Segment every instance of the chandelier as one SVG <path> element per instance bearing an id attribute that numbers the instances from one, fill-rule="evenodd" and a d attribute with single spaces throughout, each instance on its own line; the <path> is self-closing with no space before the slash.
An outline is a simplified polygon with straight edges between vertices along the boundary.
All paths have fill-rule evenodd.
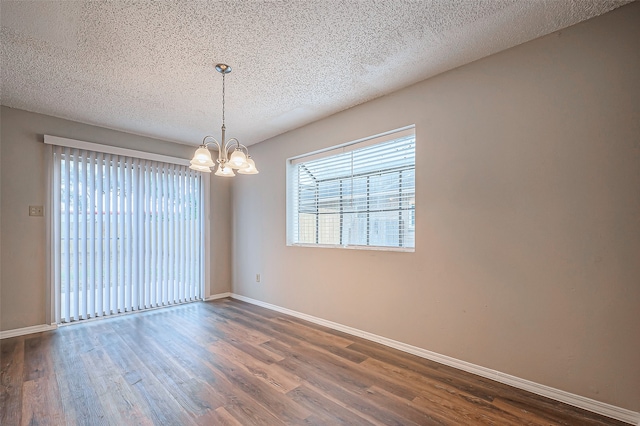
<path id="1" fill-rule="evenodd" d="M 231 177 L 235 176 L 234 169 L 241 174 L 259 174 L 254 161 L 249 155 L 247 147 L 241 144 L 235 137 L 225 141 L 225 75 L 231 72 L 231 67 L 225 64 L 216 64 L 215 70 L 222 74 L 223 81 L 222 88 L 222 114 L 221 143 L 212 136 L 205 136 L 202 143 L 196 151 L 193 158 L 190 162 L 190 169 L 196 170 L 202 172 L 210 173 L 215 164 L 208 146 L 213 145 L 217 146 L 218 156 L 216 162 L 218 165 L 215 175 L 220 176 Z"/>

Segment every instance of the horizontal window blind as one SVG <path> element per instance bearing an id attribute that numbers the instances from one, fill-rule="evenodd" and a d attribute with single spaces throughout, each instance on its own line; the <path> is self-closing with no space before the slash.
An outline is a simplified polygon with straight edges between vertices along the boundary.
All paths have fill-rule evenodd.
<path id="1" fill-rule="evenodd" d="M 67 147 L 53 146 L 52 212 L 53 216 L 53 276 L 55 291 L 56 318 L 59 323 L 196 300 L 202 297 L 203 270 L 202 263 L 201 176 L 185 166 Z"/>
<path id="2" fill-rule="evenodd" d="M 292 213 L 290 217 L 291 234 L 294 244 L 307 244 L 337 246 L 359 246 L 413 248 L 415 243 L 415 133 L 405 131 L 398 137 L 394 138 L 387 135 L 382 142 L 376 143 L 369 141 L 361 147 L 342 147 L 336 150 L 311 155 L 309 161 L 302 157 L 291 162 L 289 177 L 289 195 L 292 199 Z"/>

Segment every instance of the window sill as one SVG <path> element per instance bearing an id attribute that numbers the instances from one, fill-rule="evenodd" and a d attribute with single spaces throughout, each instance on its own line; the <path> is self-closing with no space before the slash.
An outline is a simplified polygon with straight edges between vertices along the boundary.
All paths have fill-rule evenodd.
<path id="1" fill-rule="evenodd" d="M 402 252 L 415 252 L 415 248 L 403 247 L 396 247 L 374 246 L 357 246 L 353 245 L 349 246 L 336 245 L 322 244 L 313 244 L 295 243 L 291 243 L 286 246 L 297 247 L 317 248 L 334 249 L 361 250 L 385 251 Z"/>

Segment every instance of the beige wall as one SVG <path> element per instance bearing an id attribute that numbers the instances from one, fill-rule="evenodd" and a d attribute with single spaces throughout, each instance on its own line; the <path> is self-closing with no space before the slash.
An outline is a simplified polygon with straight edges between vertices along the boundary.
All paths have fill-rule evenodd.
<path id="1" fill-rule="evenodd" d="M 28 217 L 28 205 L 46 205 L 46 147 L 43 142 L 43 133 L 51 135 L 151 152 L 187 159 L 194 153 L 192 147 L 115 131 L 52 117 L 9 108 L 2 106 L 1 113 L 0 158 L 1 162 L 0 179 L 1 185 L 0 248 L 0 330 L 8 330 L 49 323 L 49 293 L 46 283 L 46 217 Z M 223 230 L 212 235 L 226 235 L 226 241 L 230 239 L 229 216 L 230 184 L 219 179 L 211 179 L 211 228 Z M 230 245 L 212 245 L 211 280 L 211 294 L 229 291 L 231 270 L 230 263 Z"/>
<path id="2" fill-rule="evenodd" d="M 640 163 L 640 3 L 634 3 L 595 19 L 476 62 L 251 147 L 261 173 L 254 179 L 239 179 L 233 186 L 234 215 L 233 292 L 330 320 L 496 370 L 635 411 L 640 411 Z M 286 158 L 415 123 L 417 135 L 416 253 L 289 247 L 285 244 L 285 162 Z M 262 273 L 261 283 L 255 283 L 255 273 Z"/>
<path id="3" fill-rule="evenodd" d="M 219 177 L 215 177 L 212 173 L 209 177 L 211 182 L 210 211 L 211 267 L 210 290 L 209 295 L 216 295 L 231 291 L 231 276 L 232 272 L 231 241 L 232 236 L 231 221 L 231 190 L 233 179 Z M 193 156 L 193 150 L 191 147 L 189 157 Z"/>

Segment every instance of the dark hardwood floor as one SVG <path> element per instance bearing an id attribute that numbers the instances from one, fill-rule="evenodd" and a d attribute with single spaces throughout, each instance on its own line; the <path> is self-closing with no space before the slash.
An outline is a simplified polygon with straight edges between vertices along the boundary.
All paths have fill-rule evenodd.
<path id="1" fill-rule="evenodd" d="M 1 340 L 1 383 L 2 425 L 248 425 L 312 424 L 321 425 L 353 424 L 400 425 L 618 425 L 622 423 L 355 337 L 256 306 L 230 299 L 191 304 L 63 327 L 55 331 Z"/>

